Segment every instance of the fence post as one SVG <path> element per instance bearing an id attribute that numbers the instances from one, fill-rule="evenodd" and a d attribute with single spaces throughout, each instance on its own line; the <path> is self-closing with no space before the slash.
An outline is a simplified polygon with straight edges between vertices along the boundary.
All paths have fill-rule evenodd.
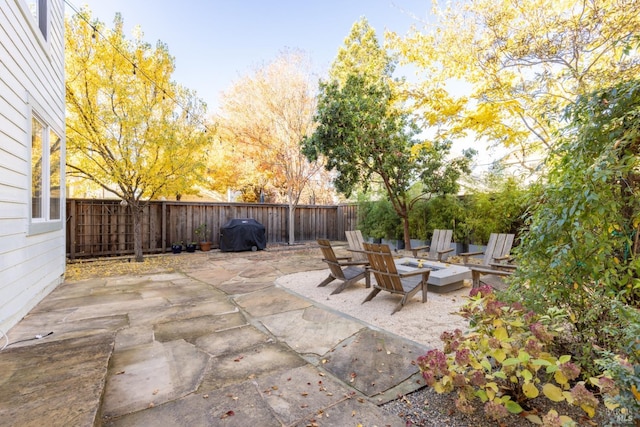
<path id="1" fill-rule="evenodd" d="M 166 201 L 162 201 L 161 210 L 161 227 L 162 245 L 161 243 L 163 253 L 166 252 L 167 246 L 167 241 L 166 243 L 167 235 L 167 205 Z"/>
<path id="2" fill-rule="evenodd" d="M 69 237 L 69 258 L 73 260 L 76 256 L 76 246 L 77 228 L 76 201 L 72 199 L 69 204 L 69 208 L 67 212 L 70 212 L 68 225 L 67 223 Z"/>

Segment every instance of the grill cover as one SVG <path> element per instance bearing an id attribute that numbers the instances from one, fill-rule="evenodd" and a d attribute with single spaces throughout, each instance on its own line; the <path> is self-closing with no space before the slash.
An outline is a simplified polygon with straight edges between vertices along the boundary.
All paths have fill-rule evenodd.
<path id="1" fill-rule="evenodd" d="M 260 223 L 253 219 L 232 219 L 222 226 L 220 232 L 220 248 L 222 252 L 236 251 L 261 250 L 265 249 L 266 245 L 265 227 Z"/>

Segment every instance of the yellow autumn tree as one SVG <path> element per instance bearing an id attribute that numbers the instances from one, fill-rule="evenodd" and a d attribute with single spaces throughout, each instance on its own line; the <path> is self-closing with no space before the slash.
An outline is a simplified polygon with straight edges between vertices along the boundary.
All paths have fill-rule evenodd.
<path id="1" fill-rule="evenodd" d="M 294 213 L 302 193 L 309 181 L 322 167 L 318 162 L 309 162 L 301 151 L 300 142 L 314 131 L 313 115 L 315 111 L 315 87 L 307 57 L 300 52 L 289 51 L 281 54 L 268 64 L 241 79 L 223 94 L 219 113 L 215 120 L 225 144 L 232 147 L 240 156 L 245 165 L 245 169 L 258 187 L 269 185 L 276 189 L 286 200 L 289 206 L 289 244 L 295 242 Z"/>
<path id="2" fill-rule="evenodd" d="M 459 136 L 472 132 L 491 143 L 513 148 L 515 153 L 521 153 L 520 159 L 537 151 L 548 152 L 554 148 L 553 134 L 562 121 L 564 108 L 578 96 L 637 76 L 640 71 L 638 45 L 640 34 L 640 0 L 526 0 L 515 2 L 508 0 L 465 0 L 440 6 L 436 3 L 433 9 L 435 21 L 415 28 L 406 35 L 389 34 L 390 44 L 399 50 L 405 63 L 413 64 L 423 73 L 419 83 L 408 89 L 416 107 L 420 108 L 426 121 L 448 135 Z M 453 96 L 446 85 L 457 79 L 472 85 L 469 94 Z"/>
<path id="3" fill-rule="evenodd" d="M 128 40 L 123 33 L 123 20 L 116 14 L 113 29 L 106 28 L 102 22 L 92 20 L 90 10 L 85 9 L 65 20 L 66 124 L 67 162 L 68 176 L 91 181 L 126 202 L 133 217 L 135 259 L 142 262 L 142 211 L 151 199 L 164 195 L 177 195 L 190 191 L 204 165 L 205 150 L 211 142 L 205 124 L 206 105 L 193 92 L 171 81 L 175 63 L 166 46 L 159 41 L 154 48 L 142 40 L 142 34 L 139 30 L 133 40 Z"/>

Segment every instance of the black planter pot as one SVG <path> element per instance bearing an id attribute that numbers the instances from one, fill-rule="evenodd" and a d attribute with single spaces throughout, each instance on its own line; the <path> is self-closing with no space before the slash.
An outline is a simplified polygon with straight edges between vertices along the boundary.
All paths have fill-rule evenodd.
<path id="1" fill-rule="evenodd" d="M 194 243 L 189 243 L 185 245 L 186 249 L 186 252 L 192 253 L 196 251 L 196 246 L 198 246 Z"/>
<path id="2" fill-rule="evenodd" d="M 182 252 L 182 245 L 180 244 L 172 244 L 171 247 L 172 253 L 177 254 L 178 254 Z"/>

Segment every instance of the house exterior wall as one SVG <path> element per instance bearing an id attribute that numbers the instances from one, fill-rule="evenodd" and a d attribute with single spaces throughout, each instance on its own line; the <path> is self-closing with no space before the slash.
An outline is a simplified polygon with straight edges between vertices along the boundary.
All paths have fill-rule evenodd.
<path id="1" fill-rule="evenodd" d="M 65 108 L 64 63 L 64 0 L 0 0 L 0 330 L 5 332 L 12 327 L 63 280 L 65 268 L 64 155 Z M 52 184 L 50 188 L 59 188 L 59 196 L 44 195 L 61 201 L 59 214 L 50 214 L 53 219 L 31 219 L 32 207 L 32 169 L 41 169 L 43 166 L 32 167 L 32 125 L 34 115 L 59 137 L 60 157 L 59 185 Z M 39 22 L 30 10 L 30 6 L 40 11 Z M 52 166 L 44 166 L 52 170 L 58 162 L 52 159 Z M 40 150 L 48 156 L 48 150 Z"/>

